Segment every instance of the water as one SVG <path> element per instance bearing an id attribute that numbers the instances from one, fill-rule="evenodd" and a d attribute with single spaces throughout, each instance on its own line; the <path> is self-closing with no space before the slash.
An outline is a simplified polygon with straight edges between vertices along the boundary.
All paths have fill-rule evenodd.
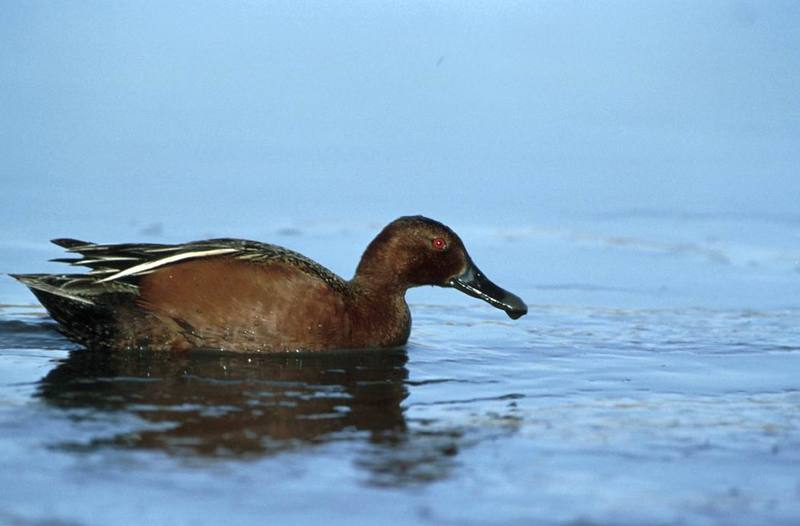
<path id="1" fill-rule="evenodd" d="M 125 3 L 4 3 L 0 24 L 0 524 L 15 526 L 120 526 L 138 522 L 175 525 L 237 524 L 626 525 L 795 525 L 800 523 L 800 216 L 796 208 L 800 194 L 800 3 L 787 1 L 481 3 L 143 2 Z M 249 238 L 288 246 L 349 278 L 363 249 L 382 226 L 399 216 L 420 212 L 458 231 L 476 263 L 492 280 L 529 301 L 530 314 L 512 323 L 503 313 L 453 290 L 426 288 L 408 292 L 414 321 L 409 345 L 393 351 L 271 356 L 86 352 L 63 339 L 25 288 L 1 273 L 62 272 L 64 266 L 46 261 L 64 255 L 46 239 L 71 236 L 101 242 L 180 242 L 211 237 Z"/>
<path id="2" fill-rule="evenodd" d="M 4 403 L 0 415 L 5 523 L 31 524 L 59 520 L 69 524 L 123 523 L 135 517 L 166 523 L 212 523 L 234 513 L 244 524 L 271 520 L 305 523 L 369 523 L 378 515 L 399 523 L 455 524 L 520 523 L 711 524 L 795 523 L 800 513 L 800 482 L 796 467 L 800 457 L 800 395 L 796 380 L 800 354 L 788 342 L 797 341 L 799 312 L 630 311 L 584 308 L 535 307 L 536 328 L 502 321 L 478 308 L 418 307 L 415 337 L 406 350 L 334 353 L 322 355 L 237 356 L 202 353 L 180 356 L 131 353 L 97 355 L 71 347 L 52 332 L 52 325 L 28 314 L 5 315 L 2 362 Z M 149 507 L 154 498 L 165 505 Z"/>
<path id="3" fill-rule="evenodd" d="M 0 432 L 2 507 L 0 522 L 12 524 L 122 524 L 134 519 L 176 524 L 209 524 L 235 516 L 240 523 L 369 524 L 377 517 L 399 524 L 795 524 L 800 518 L 800 387 L 800 308 L 796 305 L 797 281 L 789 248 L 770 241 L 766 251 L 736 244 L 739 229 L 720 229 L 717 254 L 709 258 L 706 250 L 670 250 L 687 244 L 665 238 L 609 249 L 603 238 L 620 239 L 618 229 L 659 232 L 659 220 L 625 217 L 622 223 L 607 219 L 602 237 L 535 227 L 499 232 L 494 228 L 466 229 L 467 247 L 489 275 L 531 301 L 530 315 L 515 323 L 493 308 L 451 290 L 425 289 L 410 291 L 415 326 L 406 349 L 263 356 L 197 352 L 181 355 L 140 352 L 105 354 L 79 349 L 62 338 L 37 306 L 5 306 L 0 312 Z M 549 284 L 505 272 L 502 260 L 518 252 L 537 260 L 546 253 L 565 262 L 559 268 L 547 266 Z M 298 229 L 285 240 L 309 243 L 319 250 L 360 234 L 341 234 L 339 228 Z M 593 262 L 594 284 L 569 282 L 570 263 L 580 256 Z M 670 218 L 684 230 L 668 229 L 669 237 L 682 238 L 709 227 L 708 222 Z M 742 282 L 735 298 L 713 298 L 724 282 Z M 631 267 L 642 273 L 621 287 L 612 284 Z M 784 293 L 765 301 L 762 289 L 770 283 Z M 706 296 L 707 306 L 679 305 Z M 651 257 L 649 269 L 636 262 Z"/>

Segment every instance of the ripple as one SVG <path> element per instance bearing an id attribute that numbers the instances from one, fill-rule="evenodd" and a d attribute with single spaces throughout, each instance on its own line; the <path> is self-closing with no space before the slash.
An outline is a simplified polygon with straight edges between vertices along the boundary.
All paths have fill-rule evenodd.
<path id="1" fill-rule="evenodd" d="M 796 372 L 800 366 L 800 310 L 629 309 L 554 305 L 530 305 L 536 323 L 497 323 L 494 310 L 427 304 L 413 306 L 416 330 L 406 350 L 279 355 L 234 355 L 204 351 L 183 354 L 138 352 L 100 353 L 76 349 L 54 332 L 52 323 L 33 313 L 5 311 L 0 318 L 0 334 L 11 334 L 20 348 L 4 350 L 0 372 L 0 447 L 9 453 L 2 472 L 29 482 L 40 475 L 59 491 L 72 487 L 74 477 L 53 472 L 62 461 L 65 474 L 79 466 L 82 481 L 96 493 L 114 470 L 122 488 L 138 492 L 158 481 L 191 481 L 197 491 L 212 493 L 221 487 L 246 495 L 256 485 L 276 492 L 284 484 L 296 484 L 305 497 L 310 488 L 321 498 L 342 494 L 363 495 L 377 490 L 396 499 L 413 499 L 422 494 L 466 507 L 474 492 L 499 491 L 491 497 L 511 508 L 535 506 L 557 515 L 564 495 L 572 495 L 590 509 L 600 490 L 613 500 L 633 488 L 664 512 L 698 497 L 709 499 L 733 485 L 755 502 L 773 501 L 791 511 L 797 508 L 785 497 L 798 461 L 800 422 Z"/>

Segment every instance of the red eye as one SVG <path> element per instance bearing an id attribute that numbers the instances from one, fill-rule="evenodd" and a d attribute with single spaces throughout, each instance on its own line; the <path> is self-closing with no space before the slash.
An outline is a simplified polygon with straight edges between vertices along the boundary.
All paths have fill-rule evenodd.
<path id="1" fill-rule="evenodd" d="M 447 244 L 444 238 L 440 237 L 435 237 L 437 238 L 432 239 L 432 247 L 437 250 L 444 250 L 447 246 Z"/>

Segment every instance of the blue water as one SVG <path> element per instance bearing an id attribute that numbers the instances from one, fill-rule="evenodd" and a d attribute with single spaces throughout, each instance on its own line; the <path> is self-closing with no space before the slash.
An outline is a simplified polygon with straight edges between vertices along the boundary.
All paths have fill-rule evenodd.
<path id="1" fill-rule="evenodd" d="M 105 242 L 174 242 L 222 236 L 258 239 L 293 248 L 349 278 L 364 247 L 382 226 L 399 215 L 425 213 L 458 231 L 476 262 L 491 279 L 529 301 L 530 313 L 519 321 L 453 290 L 422 288 L 408 292 L 414 323 L 409 345 L 403 350 L 279 356 L 95 354 L 63 340 L 26 288 L 0 275 L 0 523 L 15 525 L 215 524 L 224 521 L 240 524 L 662 524 L 666 525 L 797 524 L 800 520 L 800 214 L 796 209 L 800 191 L 800 8 L 795 2 L 670 3 L 330 4 L 288 2 L 258 3 L 8 4 L 0 19 L 0 272 L 61 272 L 63 266 L 46 260 L 63 255 L 47 239 L 67 236 Z"/>

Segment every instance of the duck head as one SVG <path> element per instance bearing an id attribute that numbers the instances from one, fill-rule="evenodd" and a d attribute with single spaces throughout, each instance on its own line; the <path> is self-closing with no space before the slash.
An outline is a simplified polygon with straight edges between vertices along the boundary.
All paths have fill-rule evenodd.
<path id="1" fill-rule="evenodd" d="M 527 313 L 527 306 L 522 299 L 498 286 L 488 279 L 473 262 L 459 236 L 444 224 L 422 216 L 409 216 L 399 218 L 386 226 L 368 246 L 356 271 L 356 280 L 378 284 L 388 287 L 395 286 L 403 290 L 413 286 L 432 285 L 454 288 L 469 295 L 483 300 L 495 307 L 505 311 L 510 318 L 517 319 Z"/>

